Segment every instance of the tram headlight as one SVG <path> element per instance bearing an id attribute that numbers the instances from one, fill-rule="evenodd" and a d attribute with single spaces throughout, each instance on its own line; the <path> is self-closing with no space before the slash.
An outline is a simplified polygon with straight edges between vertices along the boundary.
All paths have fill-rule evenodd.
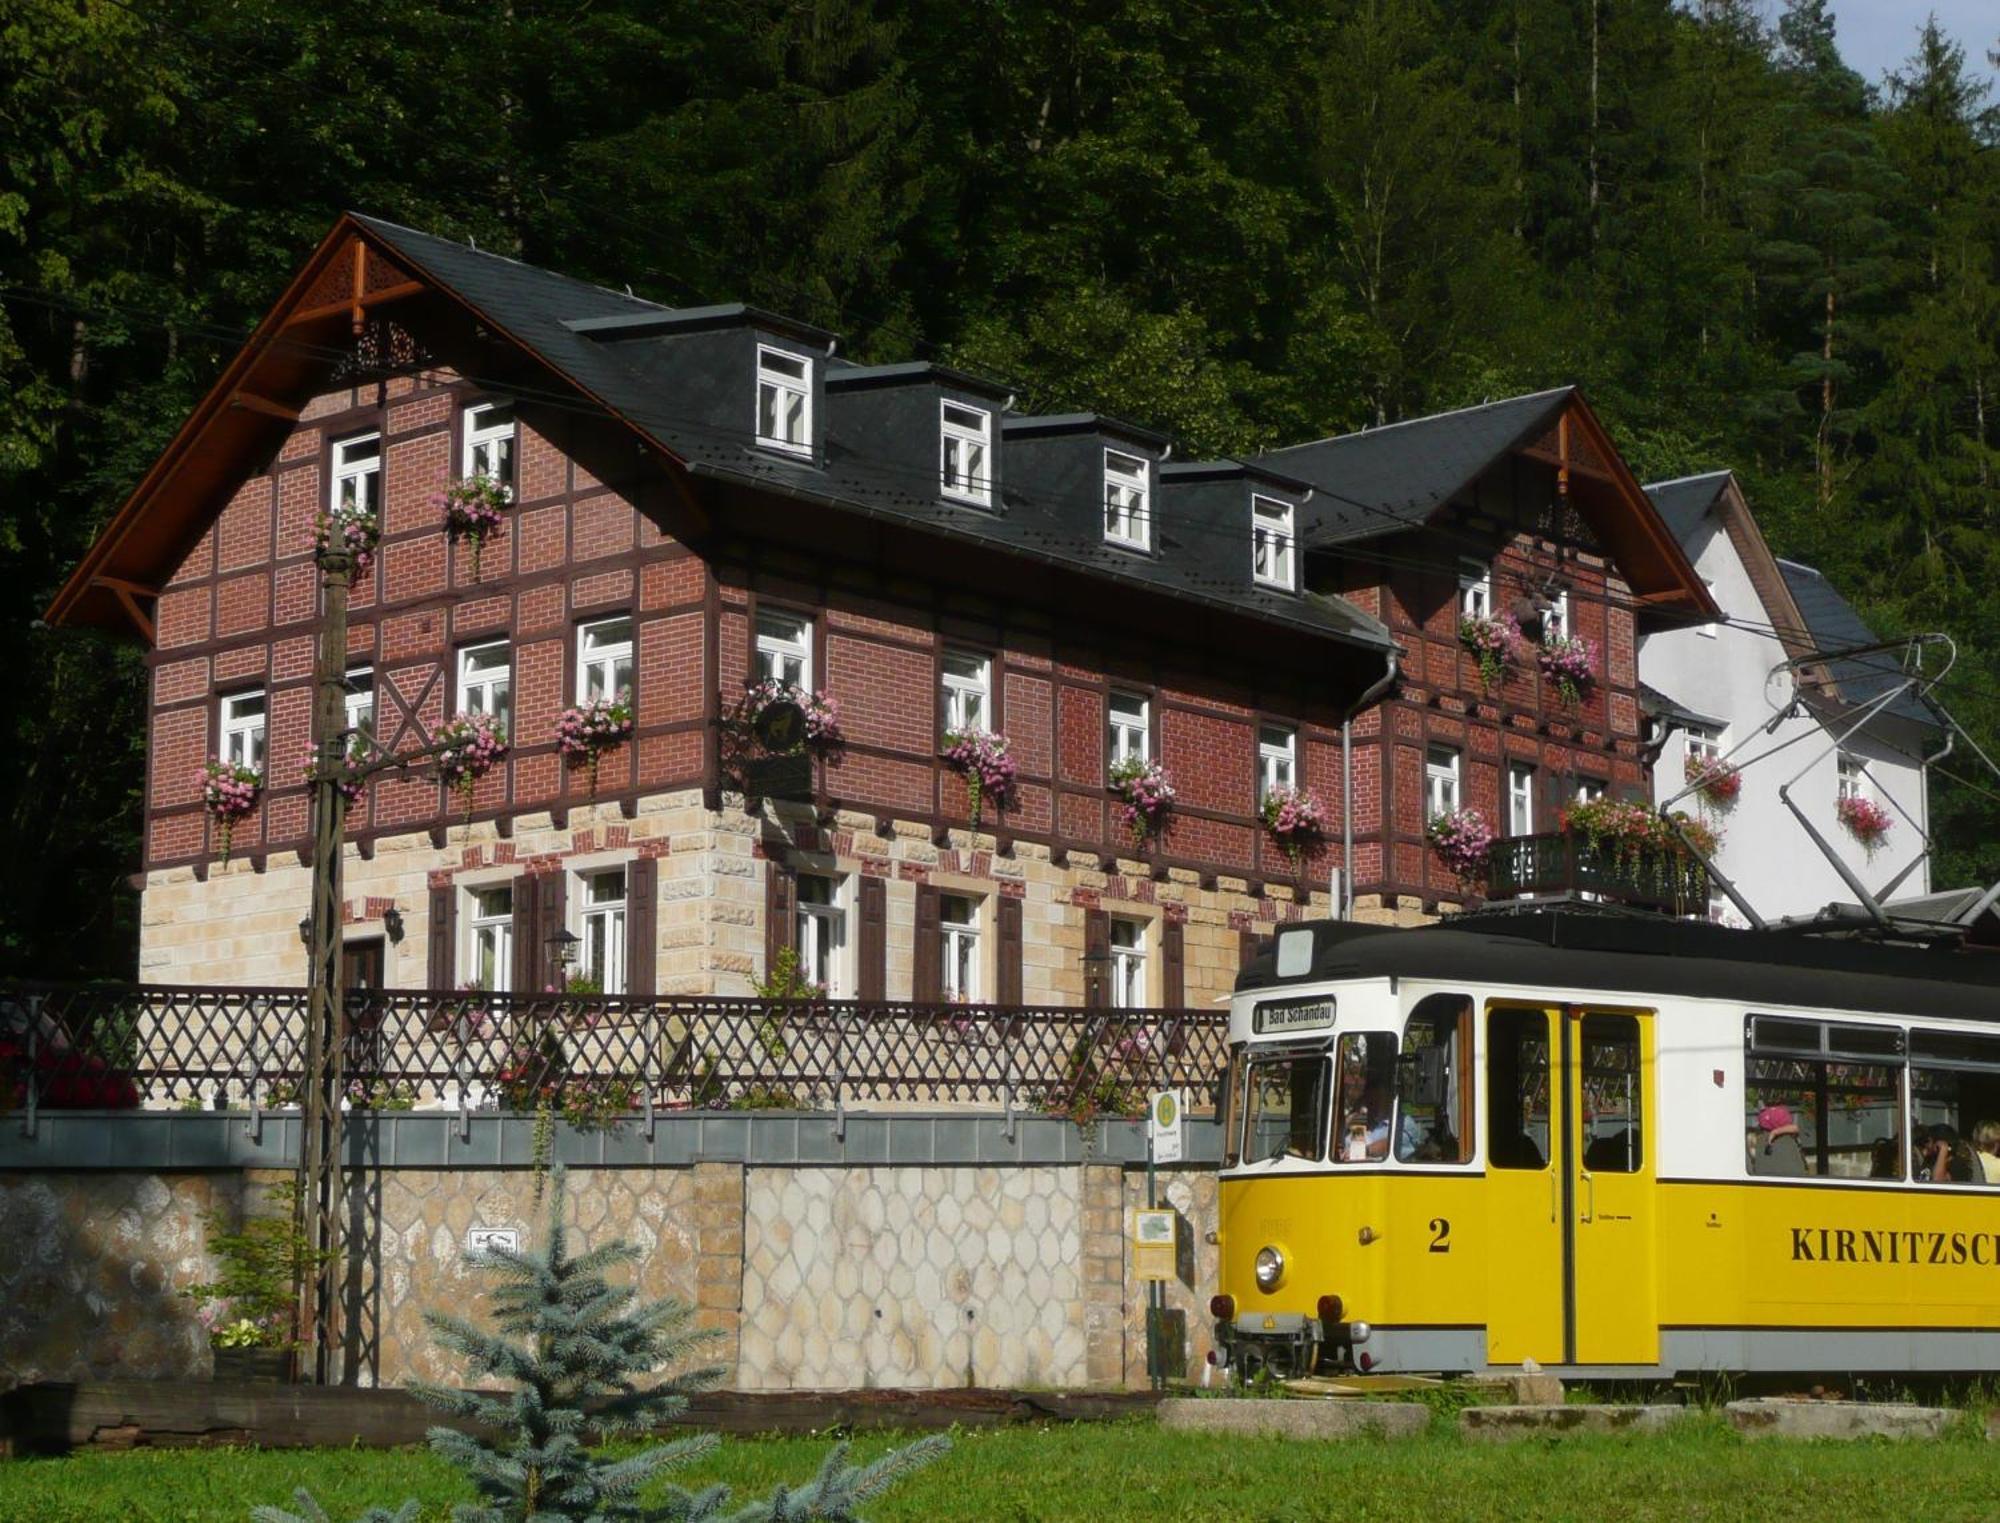
<path id="1" fill-rule="evenodd" d="M 1283 1254 L 1274 1246 L 1266 1245 L 1259 1250 L 1254 1260 L 1254 1276 L 1260 1290 L 1268 1292 L 1276 1286 L 1283 1275 L 1285 1263 Z"/>

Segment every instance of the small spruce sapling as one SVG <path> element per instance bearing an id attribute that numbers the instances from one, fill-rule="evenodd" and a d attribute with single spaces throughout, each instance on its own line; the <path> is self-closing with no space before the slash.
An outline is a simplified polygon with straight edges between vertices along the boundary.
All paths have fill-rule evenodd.
<path id="1" fill-rule="evenodd" d="M 855 1523 L 858 1508 L 950 1447 L 942 1436 L 921 1440 L 861 1467 L 847 1463 L 845 1444 L 835 1446 L 812 1483 L 732 1508 L 729 1490 L 718 1484 L 693 1493 L 662 1479 L 709 1453 L 719 1441 L 713 1434 L 693 1435 L 615 1458 L 596 1455 L 585 1444 L 643 1433 L 686 1410 L 689 1394 L 718 1385 L 723 1372 L 714 1366 L 685 1370 L 643 1387 L 639 1378 L 689 1359 L 710 1336 L 692 1326 L 692 1309 L 671 1299 L 634 1306 L 635 1286 L 609 1284 L 605 1271 L 641 1256 L 621 1241 L 573 1256 L 562 1218 L 566 1172 L 558 1165 L 552 1177 L 544 1242 L 539 1250 L 487 1249 L 473 1260 L 499 1282 L 491 1294 L 496 1333 L 441 1313 L 425 1314 L 439 1344 L 466 1357 L 473 1381 L 496 1376 L 513 1386 L 511 1393 L 486 1393 L 415 1382 L 414 1393 L 453 1416 L 506 1436 L 496 1441 L 441 1425 L 429 1431 L 431 1449 L 470 1478 L 483 1500 L 456 1506 L 455 1523 L 527 1523 L 531 1520 L 615 1523 Z M 316 1503 L 301 1491 L 302 1515 L 262 1506 L 252 1514 L 257 1523 L 327 1523 Z M 403 1523 L 414 1516 L 411 1502 L 398 1514 L 376 1509 L 357 1523 Z"/>

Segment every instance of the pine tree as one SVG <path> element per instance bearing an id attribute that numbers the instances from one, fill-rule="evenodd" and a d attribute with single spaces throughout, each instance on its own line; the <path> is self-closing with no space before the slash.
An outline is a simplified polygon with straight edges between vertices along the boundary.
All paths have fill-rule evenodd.
<path id="1" fill-rule="evenodd" d="M 442 1425 L 429 1432 L 431 1448 L 472 1480 L 483 1501 L 457 1506 L 456 1523 L 651 1520 L 661 1523 L 848 1523 L 858 1507 L 949 1448 L 943 1437 L 926 1438 L 864 1466 L 848 1465 L 844 1443 L 831 1451 L 814 1482 L 731 1510 L 729 1491 L 718 1484 L 697 1493 L 661 1483 L 657 1499 L 642 1502 L 640 1493 L 716 1448 L 715 1435 L 696 1434 L 615 1459 L 593 1454 L 586 1444 L 641 1433 L 686 1410 L 688 1394 L 715 1386 L 723 1373 L 716 1366 L 682 1370 L 657 1383 L 641 1386 L 640 1379 L 668 1365 L 684 1365 L 706 1339 L 686 1306 L 670 1299 L 634 1307 L 635 1287 L 610 1284 L 605 1272 L 640 1255 L 622 1240 L 573 1256 L 562 1217 L 566 1174 L 559 1165 L 553 1175 L 544 1241 L 539 1250 L 488 1249 L 479 1262 L 499 1283 L 492 1295 L 496 1333 L 444 1313 L 425 1314 L 440 1344 L 466 1358 L 472 1380 L 497 1376 L 515 1387 L 509 1395 L 414 1383 L 415 1393 L 455 1417 L 508 1436 L 500 1442 Z M 263 1506 L 252 1512 L 256 1523 L 327 1523 L 311 1496 L 299 1493 L 303 1515 Z M 415 1516 L 413 1501 L 399 1513 L 373 1510 L 357 1523 L 406 1523 Z"/>

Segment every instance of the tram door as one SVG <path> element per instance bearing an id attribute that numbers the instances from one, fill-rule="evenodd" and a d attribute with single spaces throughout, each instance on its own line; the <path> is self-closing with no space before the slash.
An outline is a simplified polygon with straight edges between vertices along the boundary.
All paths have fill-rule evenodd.
<path id="1" fill-rule="evenodd" d="M 1489 1193 L 1488 1358 L 1492 1364 L 1647 1364 L 1657 1362 L 1653 1189 L 1652 1020 L 1646 1012 L 1495 1006 L 1486 1015 L 1487 1188 Z"/>

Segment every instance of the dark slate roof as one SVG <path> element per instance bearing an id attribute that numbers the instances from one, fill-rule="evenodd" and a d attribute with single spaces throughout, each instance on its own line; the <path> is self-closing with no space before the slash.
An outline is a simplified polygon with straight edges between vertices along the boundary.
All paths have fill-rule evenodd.
<path id="1" fill-rule="evenodd" d="M 1319 490 L 1307 509 L 1301 539 L 1308 549 L 1355 541 L 1416 527 L 1500 457 L 1548 428 L 1575 392 L 1573 387 L 1564 387 L 1276 450 L 1258 458 L 1268 467 L 1311 484 Z"/>
<path id="2" fill-rule="evenodd" d="M 1693 712 L 1665 694 L 1641 681 L 1639 688 L 1639 700 L 1641 711 L 1648 716 L 1684 726 L 1705 728 L 1713 724 L 1713 720 Z"/>
<path id="3" fill-rule="evenodd" d="M 1099 501 L 1044 501 L 1008 490 L 1002 461 L 1002 512 L 993 512 L 942 500 L 932 471 L 914 471 L 854 450 L 830 430 L 820 463 L 757 449 L 746 433 L 728 433 L 676 414 L 675 399 L 689 382 L 670 347 L 643 339 L 647 330 L 687 331 L 690 310 L 697 325 L 760 319 L 754 309 L 673 309 L 374 218 L 354 219 L 440 285 L 452 291 L 623 419 L 685 461 L 697 475 L 733 481 L 996 548 L 1084 574 L 1240 613 L 1347 644 L 1388 651 L 1395 645 L 1386 627 L 1343 599 L 1290 595 L 1257 587 L 1249 576 L 1249 555 L 1214 555 L 1206 524 L 1158 522 L 1155 537 L 1159 555 L 1135 556 L 1103 542 Z M 1003 419 L 1003 430 L 1091 428 L 1165 445 L 1165 437 L 1125 423 L 1078 414 L 1043 420 Z M 798 332 L 806 326 L 773 318 L 779 331 Z M 847 385 L 852 372 L 842 365 L 829 370 Z"/>
<path id="4" fill-rule="evenodd" d="M 1720 496 L 1731 477 L 1731 471 L 1722 470 L 1646 485 L 1645 491 L 1681 546 L 1691 554 L 1701 523 Z"/>
<path id="5" fill-rule="evenodd" d="M 1826 652 L 1875 644 L 1878 637 L 1818 569 L 1780 558 L 1777 565 L 1806 625 L 1806 634 L 1815 648 Z M 1857 706 L 1873 701 L 1901 680 L 1897 658 L 1892 650 L 1854 661 L 1836 661 L 1829 664 L 1830 673 L 1846 703 Z M 1890 704 L 1886 712 L 1925 726 L 1940 727 L 1938 716 L 1922 700 L 1907 693 Z"/>

